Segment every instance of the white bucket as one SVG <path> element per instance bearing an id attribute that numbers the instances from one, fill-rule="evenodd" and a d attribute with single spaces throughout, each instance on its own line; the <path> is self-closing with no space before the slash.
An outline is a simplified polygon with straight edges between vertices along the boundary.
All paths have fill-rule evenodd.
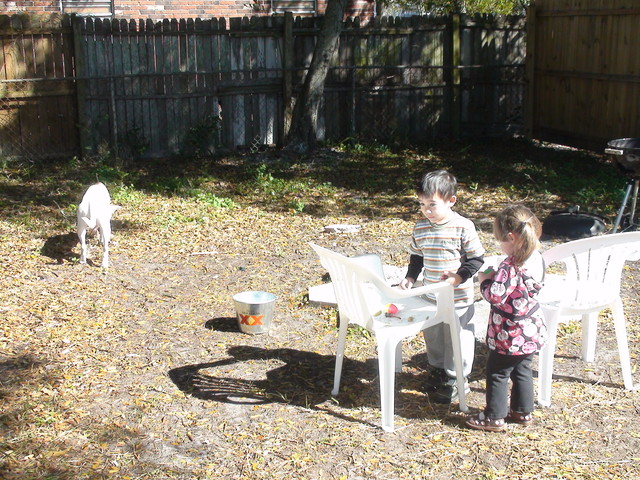
<path id="1" fill-rule="evenodd" d="M 277 297 L 271 293 L 260 291 L 244 291 L 233 296 L 239 328 L 243 333 L 254 334 L 258 334 L 267 333 L 271 326 L 275 302 Z"/>

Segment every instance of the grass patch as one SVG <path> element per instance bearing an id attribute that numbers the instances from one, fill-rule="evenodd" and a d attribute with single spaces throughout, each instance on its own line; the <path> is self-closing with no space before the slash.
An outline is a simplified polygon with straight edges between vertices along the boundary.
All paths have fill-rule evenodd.
<path id="1" fill-rule="evenodd" d="M 28 204 L 41 205 L 72 211 L 87 185 L 97 180 L 107 183 L 116 203 L 138 205 L 150 194 L 190 199 L 214 209 L 231 209 L 237 206 L 250 205 L 271 210 L 318 215 L 336 215 L 353 214 L 371 217 L 408 217 L 414 215 L 413 189 L 415 183 L 425 171 L 443 168 L 455 173 L 460 183 L 458 209 L 472 218 L 489 216 L 507 203 L 525 202 L 542 218 L 551 210 L 578 204 L 584 210 L 613 218 L 622 198 L 626 182 L 622 174 L 604 155 L 518 140 L 478 144 L 453 143 L 393 151 L 381 145 L 365 145 L 348 142 L 328 146 L 305 157 L 290 157 L 274 151 L 254 155 L 170 160 L 138 161 L 134 167 L 103 157 L 82 163 L 75 157 L 66 162 L 39 164 L 6 164 L 2 171 L 3 183 L 23 191 L 19 194 Z M 0 198 L 6 220 L 29 224 L 34 211 L 25 217 L 5 198 Z"/>

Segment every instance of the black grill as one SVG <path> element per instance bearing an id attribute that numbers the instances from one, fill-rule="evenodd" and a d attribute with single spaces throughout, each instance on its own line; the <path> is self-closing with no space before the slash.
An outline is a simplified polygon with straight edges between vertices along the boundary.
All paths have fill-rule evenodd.
<path id="1" fill-rule="evenodd" d="M 635 214 L 640 184 L 640 138 L 625 138 L 608 141 L 605 153 L 612 155 L 620 168 L 628 177 L 628 182 L 623 201 L 618 213 L 612 232 L 615 233 L 620 225 L 623 231 L 637 229 L 638 225 L 635 220 Z M 629 211 L 625 214 L 628 201 L 631 200 L 631 205 Z"/>
<path id="2" fill-rule="evenodd" d="M 612 155 L 624 172 L 629 175 L 634 176 L 640 176 L 640 138 L 624 138 L 613 140 L 607 143 L 607 148 L 605 149 L 605 153 Z"/>

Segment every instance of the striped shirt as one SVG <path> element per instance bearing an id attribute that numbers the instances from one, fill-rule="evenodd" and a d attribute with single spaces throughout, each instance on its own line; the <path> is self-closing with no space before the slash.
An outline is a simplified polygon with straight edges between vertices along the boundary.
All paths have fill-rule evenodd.
<path id="1" fill-rule="evenodd" d="M 452 216 L 446 223 L 438 225 L 433 224 L 426 218 L 418 221 L 414 227 L 409 254 L 423 256 L 424 265 L 423 272 L 424 284 L 435 283 L 442 281 L 442 274 L 447 271 L 455 273 L 465 263 L 467 259 L 482 256 L 485 252 L 472 221 L 460 215 L 456 212 L 452 212 Z M 454 288 L 454 299 L 457 306 L 470 305 L 474 299 L 474 290 L 473 277 Z"/>

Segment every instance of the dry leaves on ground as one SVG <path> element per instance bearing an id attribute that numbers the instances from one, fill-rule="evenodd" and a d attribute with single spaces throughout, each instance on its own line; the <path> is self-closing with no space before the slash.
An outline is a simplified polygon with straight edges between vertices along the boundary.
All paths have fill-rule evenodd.
<path id="1" fill-rule="evenodd" d="M 41 248 L 55 236 L 68 239 L 73 223 L 56 209 L 34 204 L 19 222 L 13 214 L 0 218 L 0 311 L 2 315 L 0 345 L 0 476 L 9 479 L 141 479 L 248 478 L 254 479 L 543 478 L 572 479 L 635 478 L 640 474 L 638 393 L 623 390 L 612 328 L 606 313 L 601 316 L 596 363 L 584 364 L 579 358 L 580 328 L 572 323 L 562 331 L 558 345 L 552 407 L 536 410 L 533 427 L 510 426 L 506 434 L 480 433 L 463 428 L 457 407 L 436 406 L 421 390 L 428 366 L 420 338 L 405 343 L 405 369 L 397 376 L 396 433 L 381 431 L 374 340 L 355 328 L 349 334 L 341 393 L 331 398 L 337 315 L 334 309 L 307 303 L 307 287 L 321 283 L 325 273 L 306 242 L 312 241 L 347 254 L 378 252 L 386 263 L 403 266 L 413 216 L 332 213 L 308 214 L 247 204 L 231 209 L 214 208 L 195 199 L 149 194 L 130 199 L 115 216 L 110 270 L 99 269 L 100 249 L 92 245 L 94 264 L 78 265 L 78 246 L 47 256 Z M 236 323 L 231 295 L 244 290 L 267 290 L 278 296 L 271 333 L 263 335 L 241 334 Z M 627 265 L 624 288 L 635 379 L 640 337 L 640 314 L 637 306 L 640 264 Z M 470 403 L 479 409 L 484 403 L 483 363 L 486 350 L 479 342 Z M 324 233 L 324 226 L 339 223 L 363 225 L 357 233 Z M 481 234 L 486 245 L 493 245 L 487 228 Z"/>

